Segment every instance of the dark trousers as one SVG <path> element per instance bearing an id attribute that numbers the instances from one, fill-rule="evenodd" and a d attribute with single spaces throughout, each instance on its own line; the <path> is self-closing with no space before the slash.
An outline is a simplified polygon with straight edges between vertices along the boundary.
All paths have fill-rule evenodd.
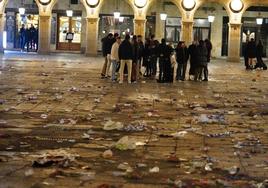
<path id="1" fill-rule="evenodd" d="M 249 67 L 248 57 L 244 57 L 244 61 L 245 65 L 246 68 L 250 68 Z"/>
<path id="2" fill-rule="evenodd" d="M 169 61 L 165 62 L 164 67 L 164 81 L 167 82 L 173 82 L 173 68 L 171 67 L 171 63 L 172 62 Z"/>
<path id="3" fill-rule="evenodd" d="M 20 37 L 20 46 L 21 50 L 23 50 L 25 46 L 25 41 L 24 37 Z"/>
<path id="4" fill-rule="evenodd" d="M 151 57 L 151 62 L 150 60 L 151 64 L 151 72 L 153 76 L 155 76 L 157 71 L 157 58 L 155 55 Z"/>
<path id="5" fill-rule="evenodd" d="M 207 64 L 203 66 L 204 78 L 204 80 L 208 80 L 208 65 Z"/>
<path id="6" fill-rule="evenodd" d="M 176 79 L 179 80 L 185 80 L 186 71 L 187 67 L 187 62 L 183 62 L 185 63 L 178 63 L 177 74 Z"/>
<path id="7" fill-rule="evenodd" d="M 257 57 L 257 63 L 254 68 L 256 69 L 257 68 L 264 68 L 262 69 L 267 70 L 267 65 L 263 62 L 262 57 Z"/>
<path id="8" fill-rule="evenodd" d="M 204 71 L 205 80 L 208 80 L 208 68 L 207 63 L 205 64 L 203 64 L 196 67 L 195 75 L 194 79 L 195 81 L 200 80 L 202 80 L 202 74 Z"/>

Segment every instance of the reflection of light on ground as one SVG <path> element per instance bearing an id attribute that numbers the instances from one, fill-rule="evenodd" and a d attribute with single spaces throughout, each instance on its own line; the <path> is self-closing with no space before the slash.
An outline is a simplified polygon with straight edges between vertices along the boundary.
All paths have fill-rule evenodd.
<path id="1" fill-rule="evenodd" d="M 5 30 L 3 33 L 3 48 L 6 48 L 7 46 L 7 34 Z"/>

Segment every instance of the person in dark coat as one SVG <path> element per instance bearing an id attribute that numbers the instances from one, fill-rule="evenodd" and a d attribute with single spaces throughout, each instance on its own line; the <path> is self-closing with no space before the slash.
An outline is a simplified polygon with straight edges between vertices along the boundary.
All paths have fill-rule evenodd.
<path id="1" fill-rule="evenodd" d="M 31 39 L 31 33 L 29 28 L 27 26 L 25 34 L 25 43 L 27 50 L 28 53 L 29 51 L 29 50 Z"/>
<path id="2" fill-rule="evenodd" d="M 151 76 L 151 70 L 150 57 L 151 59 L 150 54 L 150 39 L 147 38 L 145 42 L 145 45 L 143 53 L 143 66 L 144 66 L 146 70 L 145 69 L 144 77 L 148 77 Z"/>
<path id="3" fill-rule="evenodd" d="M 263 68 L 263 70 L 267 70 L 267 65 L 264 63 L 262 58 L 263 54 L 263 45 L 261 40 L 260 39 L 256 47 L 256 53 L 257 63 L 254 68 L 255 69 L 259 68 Z"/>
<path id="4" fill-rule="evenodd" d="M 245 44 L 244 42 L 242 47 L 243 49 L 243 51 L 244 63 L 247 71 L 248 70 L 250 69 L 249 63 L 248 52 L 248 47 L 247 49 L 248 43 L 248 39 Z"/>
<path id="5" fill-rule="evenodd" d="M 166 54 L 167 60 L 164 67 L 164 82 L 171 83 L 173 82 L 173 74 L 174 70 L 173 69 L 175 68 L 172 68 L 171 60 L 170 57 L 174 54 L 174 50 L 172 46 L 172 43 L 169 43 L 167 46 L 167 50 Z"/>
<path id="6" fill-rule="evenodd" d="M 37 53 L 38 49 L 38 43 L 39 31 L 37 27 L 34 34 L 34 36 L 33 41 L 35 46 L 35 50 Z"/>
<path id="7" fill-rule="evenodd" d="M 197 62 L 197 49 L 198 43 L 199 42 L 195 41 L 189 46 L 188 51 L 188 52 L 190 59 L 190 66 L 189 75 L 189 79 L 190 81 L 192 76 L 194 78 Z"/>
<path id="8" fill-rule="evenodd" d="M 22 26 L 19 31 L 20 41 L 20 46 L 21 50 L 24 50 L 25 44 L 25 39 L 26 31 L 25 26 L 23 23 Z"/>
<path id="9" fill-rule="evenodd" d="M 137 70 L 138 68 L 137 73 L 137 78 L 139 78 L 139 75 L 142 75 L 141 70 L 142 63 L 143 59 L 144 48 L 144 44 L 142 40 L 142 36 L 140 35 L 138 35 L 138 43 L 139 51 L 138 55 L 139 53 L 138 61 L 138 65 Z"/>
<path id="10" fill-rule="evenodd" d="M 113 36 L 113 35 L 114 34 L 110 33 L 100 41 L 102 41 L 102 47 L 103 55 L 105 59 L 105 61 L 102 68 L 101 77 L 104 78 L 107 76 L 108 78 L 107 72 L 109 72 L 108 68 L 111 68 L 107 66 L 109 65 L 107 64 L 111 63 L 110 57 L 111 51 L 112 46 L 113 44 L 116 40 Z"/>
<path id="11" fill-rule="evenodd" d="M 209 63 L 211 59 L 211 53 L 213 46 L 212 48 L 212 44 L 210 40 L 208 39 L 205 40 L 205 45 L 207 49 L 208 53 L 207 56 L 207 62 Z"/>
<path id="12" fill-rule="evenodd" d="M 207 63 L 210 63 L 211 58 L 212 44 L 210 40 L 206 39 L 205 41 L 205 45 L 207 49 L 208 54 L 207 55 Z M 204 81 L 208 81 L 207 77 L 208 73 L 208 66 L 205 66 L 203 70 L 204 76 Z"/>
<path id="13" fill-rule="evenodd" d="M 194 80 L 196 81 L 200 79 L 201 77 L 202 79 L 202 72 L 206 67 L 207 69 L 207 57 L 208 53 L 207 49 L 203 40 L 201 40 L 200 39 L 199 44 L 197 48 L 197 62 L 198 62 L 197 66 Z M 202 81 L 208 81 L 208 76 L 209 75 L 205 74 L 205 79 Z"/>
<path id="14" fill-rule="evenodd" d="M 139 45 L 137 40 L 137 36 L 135 34 L 132 39 L 132 48 L 133 52 L 132 65 L 132 74 L 131 74 L 132 76 L 131 81 L 135 83 L 137 82 L 137 69 L 139 57 Z"/>
<path id="15" fill-rule="evenodd" d="M 149 76 L 154 76 L 156 75 L 157 67 L 157 59 L 158 53 L 157 51 L 159 42 L 156 39 L 155 41 L 155 36 L 153 35 L 151 36 L 150 47 L 150 61 L 151 67 L 150 65 L 151 69 L 151 75 Z"/>
<path id="16" fill-rule="evenodd" d="M 31 26 L 29 30 L 30 30 L 30 40 L 29 38 L 30 42 L 30 49 L 35 49 L 34 38 L 36 33 L 36 29 L 32 23 Z"/>
<path id="17" fill-rule="evenodd" d="M 166 40 L 162 38 L 161 43 L 158 48 L 159 65 L 159 77 L 158 82 L 161 83 L 162 83 L 167 79 L 163 76 L 165 75 L 164 72 L 166 72 L 165 67 L 167 63 L 169 57 L 167 53 L 168 49 L 166 48 L 168 48 L 166 44 Z"/>
<path id="18" fill-rule="evenodd" d="M 254 39 L 252 38 L 250 42 L 248 43 L 247 47 L 248 59 L 250 68 L 252 69 L 254 64 L 254 60 L 256 57 L 256 44 Z"/>
<path id="19" fill-rule="evenodd" d="M 177 69 L 177 75 L 176 80 L 179 80 L 184 81 L 185 79 L 186 72 L 187 66 L 188 56 L 189 58 L 188 54 L 188 50 L 185 44 L 185 42 L 179 42 L 179 43 L 176 49 L 176 58 L 178 66 Z"/>
<path id="20" fill-rule="evenodd" d="M 120 79 L 119 83 L 122 84 L 123 82 L 124 75 L 124 71 L 125 65 L 127 65 L 128 71 L 128 82 L 130 85 L 131 81 L 132 65 L 133 53 L 133 49 L 132 45 L 130 41 L 130 36 L 128 34 L 125 36 L 125 40 L 120 44 L 119 49 L 119 53 L 118 51 L 120 62 Z"/>

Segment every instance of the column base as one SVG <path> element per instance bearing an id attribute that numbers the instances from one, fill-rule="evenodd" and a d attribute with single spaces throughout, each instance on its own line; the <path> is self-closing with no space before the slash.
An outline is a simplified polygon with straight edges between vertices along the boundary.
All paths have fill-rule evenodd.
<path id="1" fill-rule="evenodd" d="M 227 60 L 227 62 L 231 62 L 240 63 L 240 57 L 228 57 Z"/>
<path id="2" fill-rule="evenodd" d="M 85 56 L 88 57 L 97 57 L 98 55 L 98 53 L 92 53 L 88 52 L 90 53 L 85 53 Z"/>
<path id="3" fill-rule="evenodd" d="M 49 55 L 51 53 L 48 51 L 41 51 L 39 49 L 37 53 L 40 55 Z"/>

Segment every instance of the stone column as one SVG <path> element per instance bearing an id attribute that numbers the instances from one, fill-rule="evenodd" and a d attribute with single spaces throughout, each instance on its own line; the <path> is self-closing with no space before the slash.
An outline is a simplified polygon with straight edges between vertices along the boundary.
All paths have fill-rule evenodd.
<path id="1" fill-rule="evenodd" d="M 4 15 L 5 14 L 0 14 L 0 53 L 4 53 L 3 42 L 3 38 L 4 24 L 4 18 L 5 20 Z"/>
<path id="2" fill-rule="evenodd" d="M 145 37 L 145 29 L 146 19 L 134 19 L 134 34 L 137 35 L 143 35 L 141 36 Z"/>
<path id="3" fill-rule="evenodd" d="M 222 32 L 223 22 L 222 24 L 223 16 L 221 15 L 216 15 L 215 20 L 212 24 L 211 22 L 211 41 L 213 45 L 212 52 L 212 57 L 221 57 L 222 43 Z"/>
<path id="4" fill-rule="evenodd" d="M 193 37 L 193 22 L 191 21 L 182 21 L 181 34 L 181 40 L 184 41 L 185 41 L 186 45 L 190 45 L 192 43 Z"/>
<path id="5" fill-rule="evenodd" d="M 155 31 L 155 35 L 156 39 L 158 39 L 160 42 L 162 38 L 165 38 L 165 21 L 161 20 L 160 18 L 160 14 L 157 14 L 156 19 Z"/>
<path id="6" fill-rule="evenodd" d="M 87 18 L 87 22 L 86 39 L 86 56 L 97 56 L 98 50 L 98 28 L 99 18 Z"/>
<path id="7" fill-rule="evenodd" d="M 240 49 L 241 31 L 241 24 L 239 23 L 229 23 L 229 31 L 228 52 L 228 56 L 227 60 L 231 62 L 240 62 Z"/>
<path id="8" fill-rule="evenodd" d="M 50 45 L 51 27 L 51 16 L 47 16 L 41 15 L 39 17 L 39 38 L 38 45 L 39 43 L 38 52 L 40 54 L 49 54 L 50 50 Z"/>

